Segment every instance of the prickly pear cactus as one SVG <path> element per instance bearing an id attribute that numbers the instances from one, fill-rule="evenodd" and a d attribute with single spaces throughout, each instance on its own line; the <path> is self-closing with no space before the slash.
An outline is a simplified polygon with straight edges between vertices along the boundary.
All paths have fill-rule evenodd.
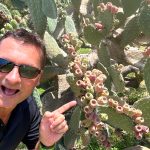
<path id="1" fill-rule="evenodd" d="M 149 18 L 150 14 L 150 5 L 146 3 L 147 4 L 143 4 L 145 5 L 141 8 L 140 12 L 139 19 L 140 28 L 144 34 L 149 36 L 150 34 L 150 27 L 148 23 L 150 20 L 150 16 Z"/>
<path id="2" fill-rule="evenodd" d="M 144 68 L 144 78 L 146 87 L 149 93 L 150 93 L 150 80 L 149 75 L 150 69 L 149 65 L 150 67 L 150 58 L 148 58 Z"/>
<path id="3" fill-rule="evenodd" d="M 60 66 L 65 67 L 67 64 L 67 54 L 60 48 L 59 47 L 55 39 L 47 32 L 45 32 L 44 36 L 44 40 L 47 52 L 47 55 L 49 58 Z"/>
<path id="4" fill-rule="evenodd" d="M 149 114 L 150 104 L 150 97 L 146 97 L 144 98 L 143 98 L 135 102 L 133 106 L 137 109 L 140 109 L 142 112 L 142 114 L 144 118 L 144 124 L 148 126 L 149 128 L 150 126 L 150 118 Z"/>
<path id="5" fill-rule="evenodd" d="M 50 0 L 46 0 L 42 1 L 42 10 L 45 15 L 47 18 L 48 28 L 51 34 L 52 33 L 55 31 L 57 24 L 57 9 L 56 4 L 54 0 L 48 1 Z"/>
<path id="6" fill-rule="evenodd" d="M 65 134 L 64 139 L 64 143 L 67 149 L 69 149 L 73 147 L 76 140 L 79 135 L 78 134 L 79 127 L 79 123 L 81 115 L 81 110 L 79 106 L 74 109 L 76 110 L 74 110 L 69 123 L 70 128 L 68 132 Z"/>
<path id="7" fill-rule="evenodd" d="M 42 10 L 42 0 L 27 0 L 26 2 L 30 12 L 32 19 L 33 24 L 36 31 L 40 36 L 41 34 L 41 38 L 43 36 L 46 29 L 47 21 L 47 19 Z"/>

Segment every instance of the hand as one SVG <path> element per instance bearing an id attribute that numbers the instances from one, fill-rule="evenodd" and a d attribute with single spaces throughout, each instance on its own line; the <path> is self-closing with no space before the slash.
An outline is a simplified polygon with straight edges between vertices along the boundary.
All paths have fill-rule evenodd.
<path id="1" fill-rule="evenodd" d="M 67 123 L 65 119 L 65 116 L 61 113 L 63 113 L 68 110 L 72 107 L 76 105 L 77 103 L 76 101 L 72 101 L 60 107 L 54 111 L 52 112 L 48 112 L 48 111 L 44 113 L 43 117 L 40 124 L 40 140 L 44 145 L 49 146 L 53 145 L 53 144 L 59 140 L 68 129 L 68 127 Z"/>

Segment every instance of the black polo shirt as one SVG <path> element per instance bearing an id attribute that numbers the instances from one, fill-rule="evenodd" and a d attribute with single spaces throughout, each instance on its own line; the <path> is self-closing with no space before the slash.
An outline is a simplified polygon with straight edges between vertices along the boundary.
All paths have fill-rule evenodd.
<path id="1" fill-rule="evenodd" d="M 8 122 L 6 126 L 3 123 L 1 119 L 0 124 L 0 150 L 15 150 L 15 149 L 21 141 L 26 145 L 29 150 L 34 149 L 39 137 L 39 125 L 41 118 L 41 116 L 39 110 L 35 101 L 33 97 L 29 97 L 28 99 L 17 105 L 17 106 L 13 111 Z"/>

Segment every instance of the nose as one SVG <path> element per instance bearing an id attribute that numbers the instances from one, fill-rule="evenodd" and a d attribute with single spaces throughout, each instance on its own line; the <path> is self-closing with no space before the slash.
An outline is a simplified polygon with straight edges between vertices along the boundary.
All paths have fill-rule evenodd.
<path id="1" fill-rule="evenodd" d="M 16 85 L 16 86 L 21 82 L 21 78 L 19 74 L 19 70 L 17 69 L 19 69 L 16 65 L 10 72 L 6 74 L 5 78 L 5 82 L 6 80 L 7 84 L 12 85 Z"/>

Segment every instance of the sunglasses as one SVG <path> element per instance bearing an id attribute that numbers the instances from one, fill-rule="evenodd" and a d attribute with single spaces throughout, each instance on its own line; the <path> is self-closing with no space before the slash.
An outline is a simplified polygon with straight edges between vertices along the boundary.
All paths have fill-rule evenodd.
<path id="1" fill-rule="evenodd" d="M 24 78 L 32 79 L 38 76 L 38 75 L 41 71 L 41 70 L 35 67 L 34 67 L 27 65 L 17 65 L 14 63 L 8 60 L 1 58 L 0 59 L 0 72 L 4 73 L 8 73 L 12 71 L 15 66 L 18 66 L 19 68 L 19 75 Z"/>

